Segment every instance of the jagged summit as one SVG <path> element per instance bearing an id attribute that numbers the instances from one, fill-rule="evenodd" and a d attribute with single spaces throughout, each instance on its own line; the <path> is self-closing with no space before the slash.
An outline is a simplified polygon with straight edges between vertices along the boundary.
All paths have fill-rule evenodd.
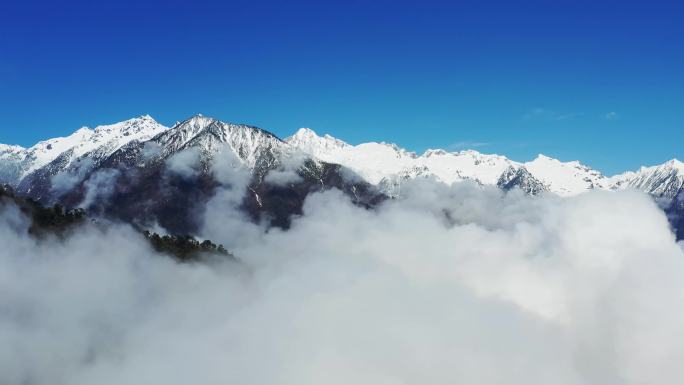
<path id="1" fill-rule="evenodd" d="M 320 138 L 317 133 L 313 130 L 309 128 L 299 128 L 293 135 L 285 139 L 288 140 L 293 139 L 310 140 L 314 140 Z"/>
<path id="2" fill-rule="evenodd" d="M 557 159 L 553 158 L 541 153 L 540 152 L 534 160 L 547 161 L 558 161 Z"/>
<path id="3" fill-rule="evenodd" d="M 674 158 L 662 164 L 673 169 L 675 169 L 681 172 L 684 172 L 684 162 L 682 162 L 676 158 Z"/>
<path id="4" fill-rule="evenodd" d="M 675 158 L 662 164 L 654 166 L 647 166 L 641 167 L 637 172 L 627 172 L 612 177 L 611 180 L 615 188 L 630 188 L 645 191 L 657 197 L 671 198 L 675 197 L 684 186 L 684 163 Z"/>
<path id="5" fill-rule="evenodd" d="M 286 142 L 293 146 L 303 150 L 309 153 L 317 153 L 323 151 L 332 151 L 336 149 L 348 147 L 351 145 L 341 140 L 335 138 L 327 134 L 323 136 L 319 136 L 316 132 L 309 128 L 299 128 L 292 136 L 285 138 Z"/>
<path id="6" fill-rule="evenodd" d="M 187 132 L 191 132 L 198 133 L 205 129 L 224 129 L 224 131 L 246 130 L 248 131 L 252 130 L 280 140 L 277 136 L 269 131 L 256 126 L 245 124 L 222 121 L 213 117 L 206 116 L 200 113 L 192 116 L 184 121 L 177 122 L 170 128 L 173 130 L 183 130 Z M 230 128 L 227 130 L 224 128 Z"/>
<path id="7" fill-rule="evenodd" d="M 155 156 L 159 159 L 165 159 L 177 153 L 191 149 L 198 150 L 204 160 L 209 159 L 224 149 L 230 148 L 241 161 L 249 168 L 254 168 L 265 162 L 272 165 L 275 158 L 284 153 L 289 146 L 272 133 L 257 127 L 248 125 L 223 122 L 215 118 L 197 114 L 183 121 L 176 123 L 173 127 L 149 140 L 157 150 Z"/>
<path id="8" fill-rule="evenodd" d="M 175 128 L 176 126 L 183 125 L 205 126 L 213 122 L 219 120 L 211 117 L 208 117 L 198 113 L 198 114 L 193 115 L 186 119 L 176 123 L 172 128 Z"/>

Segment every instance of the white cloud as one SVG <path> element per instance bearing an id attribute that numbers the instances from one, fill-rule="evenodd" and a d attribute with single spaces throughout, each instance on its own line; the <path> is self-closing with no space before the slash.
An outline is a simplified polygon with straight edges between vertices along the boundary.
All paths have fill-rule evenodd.
<path id="1" fill-rule="evenodd" d="M 492 143 L 487 142 L 475 141 L 460 141 L 452 144 L 448 146 L 449 149 L 454 150 L 461 150 L 479 148 L 488 146 Z"/>
<path id="2" fill-rule="evenodd" d="M 564 384 L 632 385 L 676 383 L 683 375 L 684 343 L 675 337 L 684 329 L 684 252 L 675 242 L 664 215 L 647 196 L 632 192 L 591 192 L 567 199 L 552 197 L 533 198 L 464 182 L 449 186 L 418 179 L 407 183 L 400 199 L 385 202 L 377 211 L 356 207 L 337 190 L 312 195 L 289 231 L 261 229 L 236 220 L 220 221 L 240 199 L 215 200 L 204 232 L 230 247 L 242 261 L 240 268 L 229 263 L 179 264 L 151 252 L 142 238 L 127 228 L 85 229 L 63 242 L 36 243 L 18 232 L 23 225 L 16 212 L 0 214 L 0 382 L 4 384 L 246 384 Z"/>
<path id="3" fill-rule="evenodd" d="M 116 186 L 116 180 L 121 174 L 119 170 L 115 169 L 102 169 L 93 174 L 85 181 L 84 185 L 86 192 L 83 200 L 79 205 L 80 207 L 87 208 L 89 207 L 98 200 L 106 200 L 114 193 Z"/>
<path id="4" fill-rule="evenodd" d="M 581 112 L 576 112 L 562 113 L 551 110 L 546 109 L 537 107 L 532 109 L 523 115 L 523 119 L 528 120 L 540 120 L 559 121 L 572 119 L 585 115 Z"/>
<path id="5" fill-rule="evenodd" d="M 151 141 L 146 141 L 148 142 L 145 142 L 141 151 L 142 158 L 147 161 L 148 160 L 153 158 L 160 154 L 162 149 L 161 145 L 155 142 Z"/>
<path id="6" fill-rule="evenodd" d="M 77 160 L 72 168 L 59 172 L 53 176 L 50 181 L 51 183 L 51 192 L 59 196 L 71 190 L 84 179 L 87 173 L 91 171 L 93 165 L 91 159 L 87 158 L 85 159 Z"/>
<path id="7" fill-rule="evenodd" d="M 609 112 L 604 115 L 604 119 L 609 120 L 615 120 L 619 118 L 619 114 L 618 114 L 615 112 Z"/>
<path id="8" fill-rule="evenodd" d="M 255 194 L 249 187 L 251 179 L 251 173 L 229 147 L 226 147 L 215 156 L 212 167 L 212 174 L 220 184 L 215 194 L 207 203 L 203 214 L 204 228 L 204 238 L 230 240 L 229 246 L 240 242 L 249 242 L 255 239 L 264 229 L 251 223 L 249 219 L 240 208 L 246 193 Z"/>
<path id="9" fill-rule="evenodd" d="M 300 182 L 302 179 L 295 171 L 289 170 L 271 170 L 264 178 L 265 182 L 278 186 L 285 186 Z"/>
<path id="10" fill-rule="evenodd" d="M 187 179 L 197 175 L 200 164 L 200 154 L 199 149 L 192 147 L 194 148 L 187 149 L 177 153 L 172 156 L 166 161 L 167 169 L 173 173 Z"/>

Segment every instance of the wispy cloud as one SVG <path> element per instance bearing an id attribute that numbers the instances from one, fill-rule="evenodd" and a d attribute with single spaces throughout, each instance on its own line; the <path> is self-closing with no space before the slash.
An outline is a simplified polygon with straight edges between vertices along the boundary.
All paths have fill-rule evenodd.
<path id="1" fill-rule="evenodd" d="M 619 118 L 619 114 L 613 111 L 607 113 L 602 117 L 607 120 L 615 120 Z"/>
<path id="2" fill-rule="evenodd" d="M 472 141 L 460 141 L 450 144 L 447 149 L 454 150 L 459 150 L 479 148 L 489 146 L 492 144 L 488 142 Z"/>
<path id="3" fill-rule="evenodd" d="M 576 112 L 562 113 L 551 110 L 546 109 L 537 107 L 530 110 L 522 116 L 524 120 L 548 120 L 559 121 L 572 119 L 581 116 L 585 114 L 581 112 Z"/>

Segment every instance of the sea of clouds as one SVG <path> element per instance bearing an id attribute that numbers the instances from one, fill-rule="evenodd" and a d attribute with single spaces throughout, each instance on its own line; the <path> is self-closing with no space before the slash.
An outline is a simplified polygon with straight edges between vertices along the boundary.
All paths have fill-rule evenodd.
<path id="1" fill-rule="evenodd" d="M 37 241 L 25 235 L 28 222 L 15 207 L 0 209 L 0 383 L 6 385 L 180 384 L 294 385 L 317 384 L 335 385 L 464 384 L 472 385 L 673 384 L 684 378 L 684 254 L 674 238 L 664 215 L 648 196 L 635 192 L 590 192 L 572 198 L 532 197 L 464 182 L 450 186 L 422 179 L 402 184 L 402 195 L 371 211 L 354 205 L 337 190 L 309 195 L 302 214 L 287 232 L 249 223 L 235 207 L 240 201 L 247 174 L 227 168 L 215 172 L 225 185 L 207 205 L 202 236 L 223 244 L 239 258 L 237 263 L 221 259 L 182 264 L 152 251 L 142 236 L 124 225 L 84 226 L 65 240 Z"/>

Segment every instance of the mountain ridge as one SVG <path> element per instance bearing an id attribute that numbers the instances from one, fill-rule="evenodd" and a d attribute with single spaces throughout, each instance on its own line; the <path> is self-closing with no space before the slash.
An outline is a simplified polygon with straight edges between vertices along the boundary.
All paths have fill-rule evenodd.
<path id="1" fill-rule="evenodd" d="M 166 128 L 147 115 L 93 128 L 82 127 L 68 136 L 44 140 L 29 148 L 0 145 L 0 182 L 12 186 L 19 194 L 48 205 L 58 203 L 70 208 L 85 208 L 90 212 L 144 226 L 158 224 L 175 234 L 191 234 L 200 225 L 194 212 L 227 185 L 245 190 L 240 206 L 251 219 L 286 228 L 292 216 L 301 214 L 305 198 L 311 192 L 336 188 L 348 195 L 355 204 L 369 208 L 385 199 L 401 195 L 402 185 L 411 179 L 428 178 L 449 184 L 469 181 L 507 191 L 518 189 L 529 195 L 550 194 L 570 196 L 593 190 L 637 189 L 654 197 L 673 223 L 681 224 L 684 236 L 684 206 L 672 200 L 684 196 L 684 164 L 676 159 L 609 177 L 577 161 L 564 162 L 541 154 L 531 161 L 519 162 L 497 154 L 484 154 L 475 150 L 449 151 L 431 148 L 419 155 L 392 143 L 372 142 L 353 145 L 330 135 L 321 136 L 311 129 L 303 128 L 283 139 L 266 130 L 250 125 L 229 123 L 198 114 Z"/>
<path id="2" fill-rule="evenodd" d="M 429 149 L 419 156 L 396 145 L 383 142 L 372 142 L 352 145 L 329 135 L 319 136 L 312 129 L 299 129 L 294 135 L 284 139 L 307 151 L 313 155 L 325 160 L 345 165 L 366 176 L 370 182 L 378 184 L 391 184 L 390 180 L 404 179 L 422 176 L 433 176 L 447 184 L 463 180 L 475 180 L 486 185 L 497 185 L 500 179 L 510 172 L 509 168 L 516 170 L 524 168 L 527 174 L 543 184 L 545 190 L 565 197 L 594 189 L 613 190 L 632 187 L 659 196 L 666 195 L 671 198 L 684 186 L 684 164 L 675 159 L 653 166 L 642 166 L 638 171 L 629 171 L 609 177 L 577 160 L 564 162 L 542 154 L 527 162 L 518 162 L 499 154 L 485 154 L 475 150 L 448 151 L 441 149 Z M 642 174 L 662 169 L 673 162 L 679 165 L 674 176 L 677 180 L 667 192 L 652 187 L 657 183 L 643 183 L 629 182 L 635 179 L 644 178 Z M 377 160 L 385 157 L 388 164 L 381 165 L 365 162 L 376 151 Z M 530 190 L 539 192 L 538 185 Z M 390 155 L 382 153 L 394 151 Z"/>
<path id="3" fill-rule="evenodd" d="M 268 131 L 254 126 L 224 122 L 217 119 L 197 114 L 170 127 L 165 127 L 147 115 L 93 128 L 82 127 L 67 136 L 43 140 L 28 148 L 0 143 L 0 182 L 20 186 L 23 179 L 63 157 L 60 164 L 53 165 L 54 170 L 48 173 L 52 176 L 86 155 L 97 160 L 107 157 L 132 142 L 159 142 L 166 146 L 166 156 L 193 146 L 213 151 L 217 143 L 228 143 L 249 167 L 255 167 L 260 146 L 269 141 L 270 148 L 289 155 L 299 152 L 320 160 L 348 167 L 373 185 L 389 185 L 399 180 L 431 176 L 447 184 L 470 179 L 486 185 L 496 185 L 511 172 L 522 168 L 532 177 L 544 186 L 544 190 L 566 196 L 593 189 L 609 189 L 634 188 L 657 196 L 674 197 L 684 186 L 684 163 L 674 159 L 652 166 L 642 166 L 639 170 L 629 171 L 608 177 L 576 160 L 566 162 L 541 154 L 528 162 L 519 162 L 499 154 L 485 154 L 475 150 L 448 151 L 441 149 L 428 149 L 420 155 L 389 142 L 370 142 L 353 145 L 327 134 L 321 136 L 309 128 L 301 128 L 292 135 L 283 139 Z M 270 157 L 275 158 L 283 154 L 271 153 Z M 174 136 L 168 140 L 163 139 L 171 136 L 170 131 L 174 131 Z"/>
<path id="4" fill-rule="evenodd" d="M 2 180 L 22 195 L 47 205 L 59 203 L 69 208 L 84 208 L 90 214 L 128 222 L 143 228 L 159 225 L 173 234 L 191 234 L 199 230 L 205 204 L 223 189 L 238 189 L 245 197 L 238 204 L 249 218 L 286 228 L 292 216 L 300 214 L 306 197 L 310 192 L 333 188 L 343 191 L 356 205 L 369 206 L 383 197 L 376 189 L 340 165 L 332 164 L 307 156 L 268 131 L 249 125 L 228 123 L 209 117 L 195 115 L 168 128 L 161 125 L 147 115 L 97 129 L 81 128 L 70 136 L 39 142 L 36 146 L 8 155 L 0 154 L 0 172 L 13 178 Z M 40 164 L 37 168 L 34 153 L 42 150 Z M 97 132 L 106 139 L 98 139 Z"/>

